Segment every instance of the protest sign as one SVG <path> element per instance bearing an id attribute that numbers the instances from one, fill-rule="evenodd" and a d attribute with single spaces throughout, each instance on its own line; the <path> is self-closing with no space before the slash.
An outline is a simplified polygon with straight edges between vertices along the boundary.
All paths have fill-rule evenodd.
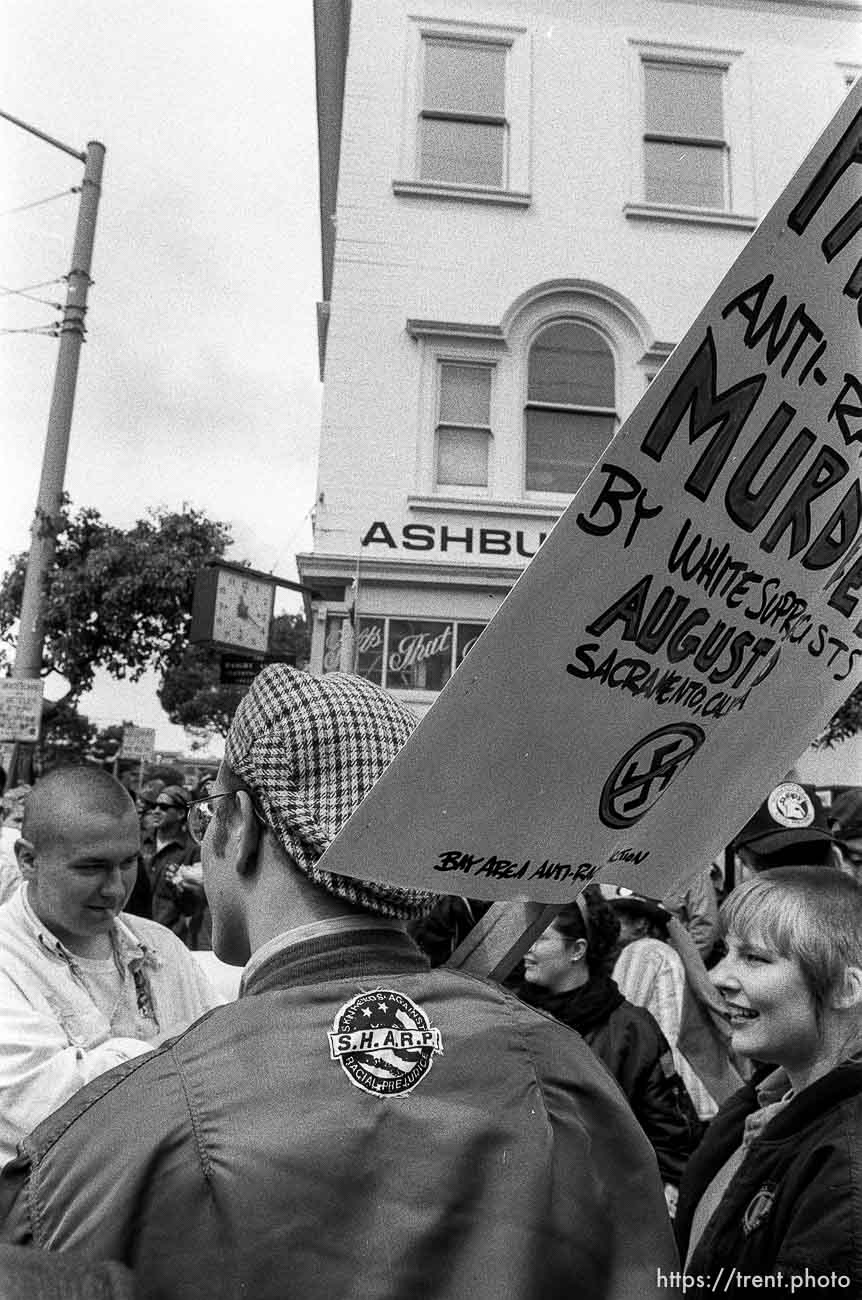
<path id="1" fill-rule="evenodd" d="M 676 876 L 715 857 L 851 691 L 862 674 L 862 498 L 859 471 L 862 436 L 860 177 L 862 173 L 862 88 L 858 85 L 590 474 L 562 518 L 412 737 L 324 856 L 327 870 L 482 898 L 563 902 L 598 875 L 659 896 Z"/>
<path id="2" fill-rule="evenodd" d="M 155 729 L 126 725 L 123 730 L 122 744 L 119 757 L 124 759 L 147 760 L 152 760 L 155 749 Z"/>
<path id="3" fill-rule="evenodd" d="M 43 689 L 41 679 L 24 679 L 2 678 L 0 682 L 0 741 L 34 742 L 38 739 L 41 720 Z"/>

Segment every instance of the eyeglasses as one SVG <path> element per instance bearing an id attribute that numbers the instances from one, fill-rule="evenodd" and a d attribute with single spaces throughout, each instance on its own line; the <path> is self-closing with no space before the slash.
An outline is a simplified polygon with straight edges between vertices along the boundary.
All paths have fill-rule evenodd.
<path id="1" fill-rule="evenodd" d="M 205 784 L 205 793 L 197 798 L 190 801 L 188 807 L 187 829 L 196 843 L 200 845 L 215 814 L 213 804 L 215 800 L 231 794 L 238 794 L 237 790 L 224 791 L 217 793 L 212 793 L 212 781 Z M 250 796 L 253 814 L 265 832 L 269 827 L 269 823 L 256 804 L 250 792 L 246 791 Z"/>
<path id="2" fill-rule="evenodd" d="M 206 793 L 199 797 L 190 801 L 188 808 L 187 828 L 193 840 L 198 844 L 202 844 L 206 832 L 216 812 L 213 806 L 215 800 L 237 792 L 228 790 L 220 793 L 212 793 L 208 782 L 206 789 Z"/>

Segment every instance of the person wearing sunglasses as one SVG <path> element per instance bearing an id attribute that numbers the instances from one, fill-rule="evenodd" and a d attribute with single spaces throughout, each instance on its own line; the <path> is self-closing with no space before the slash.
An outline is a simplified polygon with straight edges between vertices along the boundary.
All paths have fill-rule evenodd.
<path id="1" fill-rule="evenodd" d="M 328 872 L 324 851 L 413 730 L 415 718 L 404 705 L 365 679 L 337 673 L 318 676 L 273 664 L 259 674 L 234 715 L 216 785 L 188 809 L 191 835 L 200 839 L 216 956 L 245 967 L 240 998 L 211 1014 L 156 1056 L 90 1093 L 62 1116 L 62 1131 L 36 1133 L 3 1181 L 13 1200 L 1 1232 L 14 1242 L 28 1239 L 134 1265 L 145 1294 L 181 1300 L 283 1300 L 286 1295 L 351 1300 L 444 1300 L 638 1300 L 655 1293 L 656 1270 L 674 1270 L 677 1260 L 655 1157 L 616 1084 L 580 1037 L 499 986 L 429 962 L 406 933 L 406 925 L 432 908 L 436 895 L 375 880 L 372 859 L 353 878 Z"/>

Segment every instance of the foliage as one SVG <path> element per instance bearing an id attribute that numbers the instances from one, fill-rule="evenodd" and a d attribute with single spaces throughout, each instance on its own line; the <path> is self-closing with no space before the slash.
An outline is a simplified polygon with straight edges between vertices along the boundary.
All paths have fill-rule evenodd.
<path id="1" fill-rule="evenodd" d="M 69 683 L 64 702 L 73 703 L 92 686 L 97 669 L 103 669 L 116 679 L 138 680 L 147 669 L 162 670 L 180 661 L 185 650 L 196 572 L 206 561 L 222 556 L 231 539 L 227 527 L 186 506 L 179 513 L 158 509 L 126 530 L 107 524 L 95 508 L 73 509 L 66 498 L 56 531 L 55 563 L 46 580 L 43 675 L 56 671 Z M 11 646 L 21 604 L 27 555 L 18 555 L 0 582 L 0 640 Z"/>
<path id="2" fill-rule="evenodd" d="M 226 736 L 234 713 L 245 692 L 243 687 L 221 685 L 220 680 L 220 654 L 205 646 L 189 645 L 178 663 L 167 668 L 157 694 L 160 702 L 172 723 L 185 727 L 203 745 L 214 734 Z M 268 651 L 270 656 L 301 663 L 308 659 L 310 636 L 303 615 L 281 615 L 273 620 Z"/>
<path id="3" fill-rule="evenodd" d="M 862 731 L 862 685 L 859 685 L 832 718 L 815 743 L 817 748 L 831 748 Z"/>

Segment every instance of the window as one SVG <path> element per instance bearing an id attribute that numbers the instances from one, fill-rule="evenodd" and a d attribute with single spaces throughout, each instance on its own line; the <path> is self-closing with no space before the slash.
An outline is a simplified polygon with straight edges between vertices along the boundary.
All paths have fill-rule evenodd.
<path id="1" fill-rule="evenodd" d="M 413 18 L 409 20 L 400 155 L 400 179 L 393 180 L 394 193 L 403 196 L 420 196 L 523 206 L 529 205 L 531 61 L 529 32 L 523 27 L 452 20 Z"/>
<path id="2" fill-rule="evenodd" d="M 357 674 L 391 690 L 413 690 L 440 691 L 463 660 L 484 629 L 485 624 L 469 622 L 387 617 L 361 617 L 357 620 L 354 650 Z M 329 653 L 324 659 L 323 672 L 338 671 L 342 629 L 333 622 L 332 631 L 327 626 L 327 648 Z"/>
<path id="3" fill-rule="evenodd" d="M 574 494 L 611 439 L 616 427 L 614 358 L 610 348 L 598 331 L 577 321 L 565 320 L 550 325 L 541 331 L 530 348 L 525 423 L 526 462 L 525 490 Z"/>
<path id="4" fill-rule="evenodd" d="M 479 487 L 486 488 L 488 484 L 488 456 L 490 429 L 491 370 L 485 366 L 473 366 L 445 362 L 440 364 L 439 407 L 436 434 L 436 482 L 437 486 Z"/>
<path id="5" fill-rule="evenodd" d="M 644 197 L 646 202 L 718 209 L 729 209 L 729 147 L 725 136 L 724 113 L 724 67 L 644 60 Z"/>
<path id="6" fill-rule="evenodd" d="M 423 41 L 424 57 L 423 93 L 419 138 L 419 176 L 423 180 L 503 188 L 506 182 L 508 127 L 505 115 L 506 45 L 428 38 Z"/>

